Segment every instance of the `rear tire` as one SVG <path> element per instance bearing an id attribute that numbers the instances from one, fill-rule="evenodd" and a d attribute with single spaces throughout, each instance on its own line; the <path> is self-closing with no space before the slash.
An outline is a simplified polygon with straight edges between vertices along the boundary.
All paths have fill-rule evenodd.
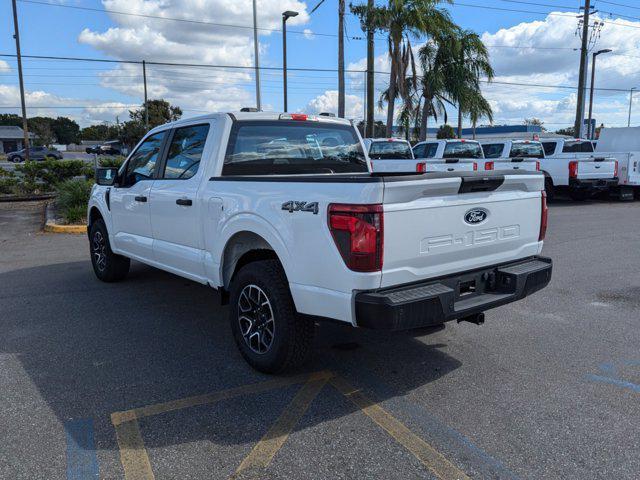
<path id="1" fill-rule="evenodd" d="M 262 260 L 250 263 L 241 268 L 233 278 L 230 289 L 230 322 L 235 342 L 245 360 L 256 370 L 267 373 L 277 373 L 296 368 L 303 364 L 311 351 L 314 333 L 314 322 L 297 314 L 286 277 L 281 265 L 277 260 Z"/>
<path id="2" fill-rule="evenodd" d="M 95 275 L 102 281 L 110 283 L 122 280 L 127 276 L 130 266 L 130 258 L 115 254 L 111 249 L 107 230 L 104 222 L 101 218 L 94 221 L 91 226 L 89 238 L 90 238 L 90 249 L 91 259 Z"/>
<path id="3" fill-rule="evenodd" d="M 550 177 L 545 177 L 545 190 L 548 202 L 554 200 L 555 195 L 553 182 Z"/>

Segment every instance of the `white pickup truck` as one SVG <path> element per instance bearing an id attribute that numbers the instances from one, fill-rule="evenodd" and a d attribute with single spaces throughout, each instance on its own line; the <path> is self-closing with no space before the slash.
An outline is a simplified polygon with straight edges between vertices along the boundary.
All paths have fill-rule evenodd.
<path id="1" fill-rule="evenodd" d="M 539 159 L 544 158 L 544 152 L 541 143 L 527 140 L 481 140 L 480 143 L 482 147 L 485 159 L 484 166 L 484 171 L 498 170 L 540 171 L 540 164 Z"/>
<path id="2" fill-rule="evenodd" d="M 617 196 L 620 200 L 632 200 L 635 196 L 640 198 L 640 127 L 624 127 L 622 128 L 605 128 L 600 131 L 600 135 L 595 149 L 596 155 L 604 155 L 613 156 L 617 159 L 619 164 L 618 173 L 619 182 L 618 187 L 612 189 L 612 193 Z"/>
<path id="3" fill-rule="evenodd" d="M 545 186 L 548 197 L 552 198 L 556 189 L 566 189 L 571 197 L 576 200 L 582 200 L 618 185 L 617 173 L 618 163 L 614 157 L 597 154 L 593 152 L 593 145 L 589 140 L 556 138 L 543 138 L 539 139 L 544 149 L 544 158 L 540 158 L 541 168 L 545 175 Z"/>
<path id="4" fill-rule="evenodd" d="M 126 278 L 131 258 L 219 290 L 221 299 L 229 304 L 230 327 L 241 354 L 255 369 L 275 373 L 302 363 L 311 348 L 315 321 L 327 318 L 366 328 L 394 330 L 431 326 L 455 319 L 483 323 L 485 310 L 518 300 L 546 286 L 551 278 L 552 260 L 540 256 L 547 225 L 547 211 L 542 174 L 481 172 L 405 174 L 372 174 L 357 130 L 348 120 L 292 114 L 238 112 L 213 114 L 162 125 L 149 132 L 119 168 L 98 168 L 88 207 L 88 230 L 91 258 L 96 277 L 108 283 Z"/>
<path id="5" fill-rule="evenodd" d="M 405 173 L 416 172 L 420 173 L 426 171 L 425 162 L 415 160 L 410 143 L 404 139 L 392 138 L 365 138 L 363 142 L 369 157 L 371 166 L 374 172 L 403 172 Z"/>
<path id="6" fill-rule="evenodd" d="M 451 172 L 478 171 L 478 162 L 484 158 L 481 146 L 477 141 L 462 139 L 441 139 L 439 140 L 430 140 L 417 143 L 413 148 L 415 158 L 420 160 L 426 162 L 426 171 Z"/>

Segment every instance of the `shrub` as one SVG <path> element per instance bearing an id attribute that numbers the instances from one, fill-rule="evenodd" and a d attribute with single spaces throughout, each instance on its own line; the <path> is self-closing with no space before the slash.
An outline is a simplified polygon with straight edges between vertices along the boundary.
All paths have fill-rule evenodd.
<path id="1" fill-rule="evenodd" d="M 0 194 L 14 194 L 17 190 L 18 180 L 14 173 L 15 172 L 10 171 L 0 168 Z"/>
<path id="2" fill-rule="evenodd" d="M 57 206 L 64 219 L 69 223 L 75 223 L 81 221 L 85 216 L 93 182 L 82 179 L 69 179 L 62 182 L 57 185 Z"/>
<path id="3" fill-rule="evenodd" d="M 99 163 L 101 167 L 113 167 L 120 168 L 123 163 L 124 163 L 125 157 L 123 156 L 113 156 L 111 157 L 104 157 L 99 160 Z"/>
<path id="4" fill-rule="evenodd" d="M 68 179 L 78 176 L 85 176 L 86 179 L 93 177 L 93 167 L 80 160 L 55 160 L 50 159 L 40 162 L 31 161 L 16 165 L 16 171 L 22 174 L 24 183 L 28 185 L 37 185 L 45 191 L 49 191 L 55 189 L 56 185 Z"/>

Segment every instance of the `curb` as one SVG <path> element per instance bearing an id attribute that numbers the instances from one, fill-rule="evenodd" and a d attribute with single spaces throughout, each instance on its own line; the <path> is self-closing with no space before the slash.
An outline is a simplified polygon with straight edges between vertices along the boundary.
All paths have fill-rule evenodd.
<path id="1" fill-rule="evenodd" d="M 54 217 L 52 213 L 52 208 L 50 207 L 50 203 L 47 203 L 45 207 L 45 222 L 43 230 L 49 233 L 74 234 L 87 234 L 87 225 L 65 225 L 57 224 Z"/>
<path id="2" fill-rule="evenodd" d="M 27 202 L 49 200 L 55 198 L 56 194 L 43 194 L 45 195 L 25 196 L 0 196 L 0 203 L 17 202 Z"/>

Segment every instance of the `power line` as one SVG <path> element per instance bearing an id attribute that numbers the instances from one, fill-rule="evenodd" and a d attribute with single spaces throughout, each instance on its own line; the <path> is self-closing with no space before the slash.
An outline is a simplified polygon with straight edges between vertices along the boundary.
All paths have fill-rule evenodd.
<path id="1" fill-rule="evenodd" d="M 608 4 L 623 7 L 633 9 L 640 10 L 640 7 L 636 6 L 631 6 L 631 5 L 614 2 L 602 0 L 598 0 L 600 4 L 601 3 Z"/>

